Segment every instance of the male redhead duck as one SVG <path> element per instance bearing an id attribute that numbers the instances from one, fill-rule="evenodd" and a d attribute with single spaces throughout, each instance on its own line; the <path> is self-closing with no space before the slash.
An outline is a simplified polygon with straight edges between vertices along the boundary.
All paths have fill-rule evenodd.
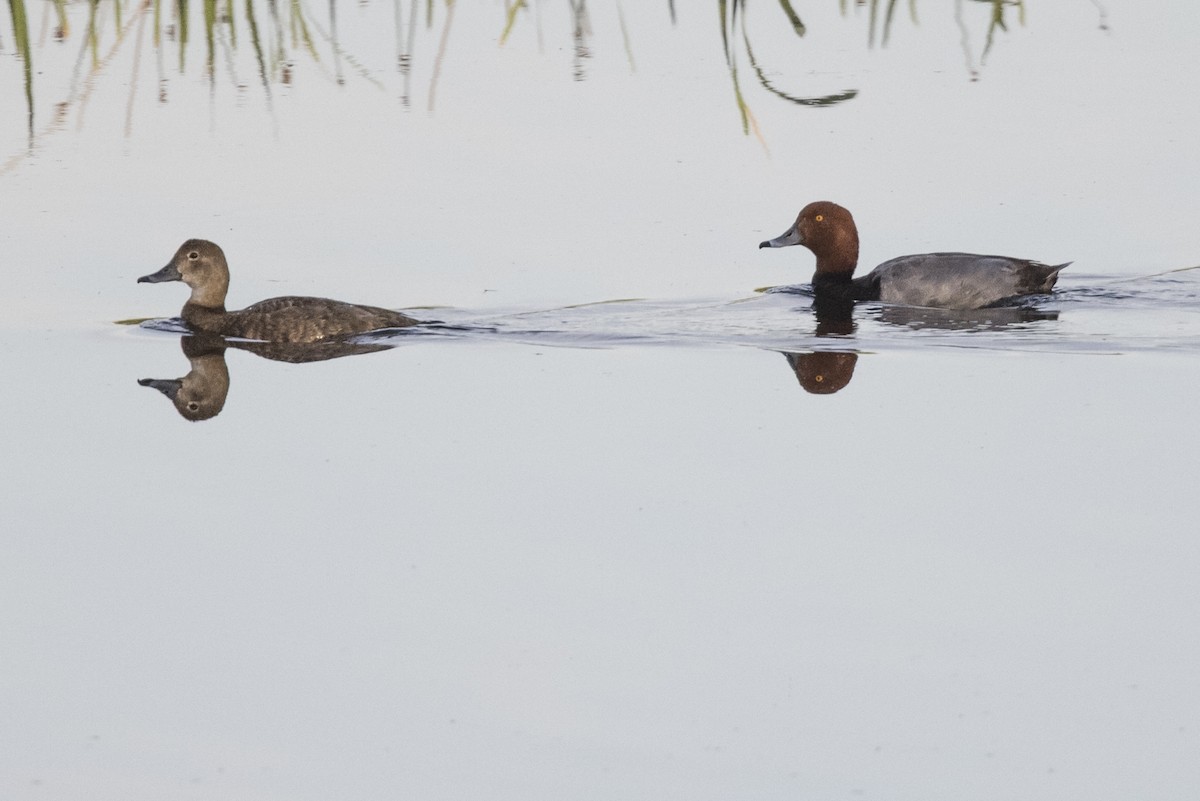
<path id="1" fill-rule="evenodd" d="M 847 209 L 828 201 L 817 201 L 804 207 L 792 227 L 779 237 L 759 243 L 760 249 L 804 245 L 816 256 L 816 268 L 812 283 L 816 296 L 844 300 L 879 300 L 885 303 L 951 309 L 979 309 L 1019 296 L 1051 292 L 1058 275 L 1070 262 L 1054 266 L 1023 259 L 962 253 L 934 253 L 903 256 L 886 261 L 864 276 L 853 278 L 859 251 L 858 233 L 853 218 Z"/>
<path id="2" fill-rule="evenodd" d="M 191 288 L 191 296 L 182 308 L 181 318 L 193 331 L 271 342 L 304 343 L 363 333 L 379 329 L 418 325 L 420 321 L 393 310 L 347 303 L 323 298 L 287 296 L 264 300 L 239 311 L 227 311 L 224 306 L 229 282 L 229 271 L 224 253 L 214 242 L 192 238 L 179 247 L 170 263 L 157 272 L 139 278 L 138 282 L 156 283 L 181 280 Z"/>

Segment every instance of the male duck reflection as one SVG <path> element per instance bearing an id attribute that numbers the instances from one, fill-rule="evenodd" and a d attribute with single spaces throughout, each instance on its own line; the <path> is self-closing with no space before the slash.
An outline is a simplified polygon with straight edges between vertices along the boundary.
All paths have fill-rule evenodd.
<path id="1" fill-rule="evenodd" d="M 886 261 L 864 276 L 853 278 L 859 252 L 858 232 L 849 210 L 829 201 L 817 201 L 804 207 L 792 227 L 779 237 L 760 243 L 759 248 L 775 248 L 797 245 L 806 246 L 817 258 L 812 284 L 816 297 L 843 300 L 879 300 L 886 303 L 962 310 L 984 308 L 1019 296 L 1047 293 L 1054 287 L 1059 273 L 1070 262 L 1054 266 L 1023 259 L 962 253 L 934 253 L 903 256 Z"/>
<path id="2" fill-rule="evenodd" d="M 194 331 L 270 342 L 307 343 L 382 329 L 413 326 L 422 322 L 399 312 L 381 308 L 347 303 L 324 298 L 288 296 L 264 300 L 239 311 L 227 311 L 224 306 L 229 282 L 229 271 L 224 253 L 214 242 L 192 238 L 180 246 L 170 263 L 157 272 L 139 278 L 138 282 L 156 283 L 181 280 L 191 288 L 191 296 L 182 308 L 181 318 Z"/>

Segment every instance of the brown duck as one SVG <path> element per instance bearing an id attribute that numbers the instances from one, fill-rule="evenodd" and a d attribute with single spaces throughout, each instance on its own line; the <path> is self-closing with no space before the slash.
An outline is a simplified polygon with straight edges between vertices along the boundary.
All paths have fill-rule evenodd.
<path id="1" fill-rule="evenodd" d="M 180 280 L 191 288 L 191 295 L 182 308 L 181 318 L 194 331 L 269 342 L 307 343 L 383 329 L 413 326 L 422 322 L 397 311 L 322 298 L 290 296 L 268 299 L 236 311 L 226 311 L 225 304 L 229 281 L 229 270 L 223 250 L 212 241 L 191 239 L 182 244 L 170 262 L 157 272 L 139 278 L 138 282 L 155 283 Z"/>

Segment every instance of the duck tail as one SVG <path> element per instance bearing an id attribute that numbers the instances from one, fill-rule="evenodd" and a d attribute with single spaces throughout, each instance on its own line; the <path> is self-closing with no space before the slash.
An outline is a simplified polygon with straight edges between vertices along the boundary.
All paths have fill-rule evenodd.
<path id="1" fill-rule="evenodd" d="M 1046 265 L 1044 276 L 1041 284 L 1040 291 L 1048 293 L 1052 290 L 1056 283 L 1060 272 L 1074 262 L 1067 262 L 1057 265 Z"/>

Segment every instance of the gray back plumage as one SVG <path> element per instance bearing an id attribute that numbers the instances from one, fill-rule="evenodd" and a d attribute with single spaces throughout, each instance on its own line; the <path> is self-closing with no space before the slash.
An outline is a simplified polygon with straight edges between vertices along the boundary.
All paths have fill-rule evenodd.
<path id="1" fill-rule="evenodd" d="M 1068 263 L 1053 266 L 1030 260 L 964 253 L 931 253 L 905 256 L 889 260 L 876 267 L 868 278 L 879 280 L 880 299 L 887 303 L 955 309 L 982 308 L 1016 296 L 1051 292 L 1059 273 Z"/>

